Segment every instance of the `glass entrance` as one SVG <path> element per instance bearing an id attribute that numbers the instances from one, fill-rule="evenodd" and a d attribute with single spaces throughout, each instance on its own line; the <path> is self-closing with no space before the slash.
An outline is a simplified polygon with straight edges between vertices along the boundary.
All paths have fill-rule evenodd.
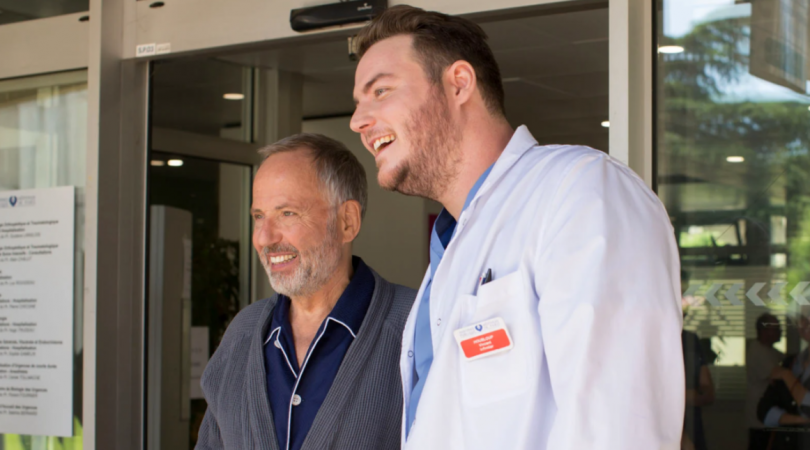
<path id="1" fill-rule="evenodd" d="M 157 152 L 151 155 L 149 174 L 149 209 L 150 213 L 147 342 L 148 365 L 147 370 L 147 449 L 174 449 L 193 448 L 196 442 L 196 434 L 206 410 L 206 404 L 200 386 L 200 377 L 210 356 L 216 349 L 227 327 L 240 309 L 249 303 L 249 228 L 247 209 L 249 204 L 250 166 Z"/>
<path id="2" fill-rule="evenodd" d="M 206 60 L 158 63 L 153 68 L 150 155 L 147 181 L 149 217 L 146 334 L 146 449 L 193 449 L 196 443 L 198 431 L 207 407 L 200 385 L 201 374 L 232 319 L 251 299 L 250 191 L 256 147 L 250 145 L 250 70 L 233 64 Z"/>
<path id="3" fill-rule="evenodd" d="M 700 449 L 810 448 L 808 412 L 773 409 L 761 401 L 774 381 L 771 371 L 787 357 L 799 354 L 803 363 L 796 375 L 806 385 L 807 371 L 807 288 L 810 277 L 810 131 L 808 11 L 807 0 L 718 1 L 714 0 L 663 0 L 658 11 L 657 114 L 657 190 L 673 221 L 683 269 L 684 337 L 687 374 L 687 411 L 684 439 Z M 793 415 L 794 424 L 784 421 Z"/>
<path id="4" fill-rule="evenodd" d="M 376 182 L 376 164 L 348 125 L 354 109 L 352 93 L 356 63 L 347 52 L 348 31 L 342 38 L 332 35 L 278 47 L 227 53 L 210 57 L 171 60 L 153 65 L 152 148 L 149 176 L 150 234 L 150 296 L 148 304 L 147 439 L 149 450 L 192 448 L 205 408 L 197 379 L 231 319 L 243 305 L 273 294 L 250 246 L 248 212 L 251 167 L 259 164 L 256 149 L 298 132 L 321 133 L 344 143 L 363 165 L 369 178 L 369 208 L 352 251 L 389 281 L 418 288 L 428 262 L 428 237 L 431 220 L 442 208 L 438 203 L 385 191 Z M 581 8 L 494 19 L 482 22 L 501 70 L 505 87 L 507 118 L 514 127 L 526 124 L 541 144 L 581 144 L 608 151 L 608 10 L 605 3 Z"/>

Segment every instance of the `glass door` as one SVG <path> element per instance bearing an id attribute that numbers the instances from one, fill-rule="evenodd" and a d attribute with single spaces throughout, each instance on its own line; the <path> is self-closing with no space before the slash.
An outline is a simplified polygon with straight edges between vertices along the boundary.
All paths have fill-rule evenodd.
<path id="1" fill-rule="evenodd" d="M 164 153 L 155 151 L 151 157 L 149 172 L 149 212 L 150 216 L 147 321 L 147 449 L 178 449 L 194 447 L 198 430 L 206 410 L 206 404 L 200 386 L 200 379 L 206 364 L 221 340 L 227 327 L 240 309 L 249 303 L 250 231 L 247 210 L 250 200 L 251 166 Z"/>
<path id="2" fill-rule="evenodd" d="M 147 178 L 149 219 L 146 315 L 146 448 L 152 450 L 194 449 L 198 431 L 207 408 L 200 385 L 201 377 L 208 360 L 219 344 L 227 327 L 238 312 L 251 302 L 250 188 L 257 146 L 251 144 L 251 70 L 238 65 L 207 59 L 159 62 L 153 65 L 150 136 L 150 154 Z"/>

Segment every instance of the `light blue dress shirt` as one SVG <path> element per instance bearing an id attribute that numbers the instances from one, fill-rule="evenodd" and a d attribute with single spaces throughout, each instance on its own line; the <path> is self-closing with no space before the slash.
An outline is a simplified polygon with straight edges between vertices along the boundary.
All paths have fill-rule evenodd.
<path id="1" fill-rule="evenodd" d="M 430 311 L 429 302 L 433 277 L 446 249 L 455 233 L 457 222 L 453 216 L 444 208 L 435 221 L 430 240 L 430 276 L 426 284 L 417 313 L 414 337 L 414 363 L 413 386 L 410 401 L 407 412 L 406 431 L 407 436 L 415 419 L 416 410 L 433 360 L 433 352 L 430 325 Z M 466 210 L 491 171 L 494 163 L 481 175 L 468 194 L 462 212 Z"/>

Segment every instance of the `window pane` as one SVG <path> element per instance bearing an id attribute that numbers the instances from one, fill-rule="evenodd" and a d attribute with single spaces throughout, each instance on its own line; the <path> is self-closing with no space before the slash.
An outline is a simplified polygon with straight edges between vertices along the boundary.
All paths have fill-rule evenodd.
<path id="1" fill-rule="evenodd" d="M 76 72 L 4 81 L 0 81 L 0 191 L 68 186 L 75 186 L 75 198 L 74 312 L 73 323 L 74 329 L 73 438 L 0 434 L 0 449 L 29 450 L 59 448 L 82 449 L 82 362 L 83 358 L 82 323 L 82 298 L 84 274 L 85 168 L 87 117 L 87 95 L 86 72 Z"/>
<path id="2" fill-rule="evenodd" d="M 685 432 L 696 448 L 782 448 L 780 443 L 793 442 L 789 448 L 810 448 L 796 441 L 810 440 L 810 434 L 783 428 L 775 431 L 761 423 L 756 409 L 770 383 L 770 371 L 788 355 L 795 355 L 808 347 L 797 326 L 800 317 L 810 314 L 804 297 L 810 281 L 810 98 L 808 94 L 808 0 L 662 0 L 657 22 L 656 119 L 657 182 L 659 195 L 671 216 L 681 255 L 684 299 L 684 345 L 687 391 Z M 810 388 L 809 373 L 801 364 L 794 372 Z M 715 393 L 713 401 L 706 396 L 710 389 L 700 371 L 708 371 Z"/>

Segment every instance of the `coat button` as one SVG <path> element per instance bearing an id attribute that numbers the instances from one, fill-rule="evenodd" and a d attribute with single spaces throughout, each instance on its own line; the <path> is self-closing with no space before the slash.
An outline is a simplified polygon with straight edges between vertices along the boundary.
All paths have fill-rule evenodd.
<path id="1" fill-rule="evenodd" d="M 409 350 L 408 353 L 408 357 L 413 357 L 414 354 L 412 350 Z"/>
<path id="2" fill-rule="evenodd" d="M 441 325 L 441 318 L 438 318 L 437 321 L 436 325 L 439 326 Z"/>
<path id="3" fill-rule="evenodd" d="M 302 402 L 302 398 L 297 394 L 295 394 L 292 399 L 292 405 L 294 406 L 298 406 Z"/>

